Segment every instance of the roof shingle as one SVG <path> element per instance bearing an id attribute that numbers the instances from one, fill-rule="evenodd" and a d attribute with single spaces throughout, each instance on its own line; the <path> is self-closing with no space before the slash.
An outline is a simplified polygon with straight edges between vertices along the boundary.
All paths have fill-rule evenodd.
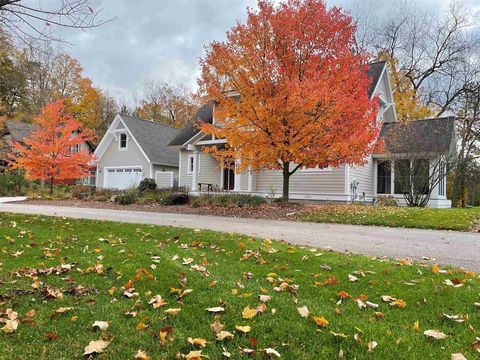
<path id="1" fill-rule="evenodd" d="M 122 114 L 119 115 L 126 125 L 152 163 L 166 165 L 178 166 L 178 153 L 175 149 L 167 147 L 170 141 L 179 133 L 179 129 L 169 126 Z"/>

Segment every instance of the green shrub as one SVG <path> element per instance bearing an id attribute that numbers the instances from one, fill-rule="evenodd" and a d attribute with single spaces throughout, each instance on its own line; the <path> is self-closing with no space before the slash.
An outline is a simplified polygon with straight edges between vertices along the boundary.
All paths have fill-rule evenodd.
<path id="1" fill-rule="evenodd" d="M 138 188 L 139 193 L 144 193 L 142 192 L 156 190 L 157 186 L 155 180 L 151 178 L 146 178 L 142 180 L 139 185 Z"/>
<path id="2" fill-rule="evenodd" d="M 178 205 L 184 205 L 188 204 L 190 200 L 190 196 L 186 193 L 173 193 L 166 196 L 161 199 L 160 203 L 165 206 Z"/>
<path id="3" fill-rule="evenodd" d="M 195 206 L 215 205 L 220 206 L 235 206 L 239 207 L 248 206 L 258 206 L 266 202 L 263 197 L 257 195 L 243 194 L 210 194 L 208 195 L 202 195 L 195 199 Z"/>
<path id="4" fill-rule="evenodd" d="M 28 189 L 30 184 L 25 178 L 22 171 L 13 171 L 7 172 L 0 173 L 0 196 L 14 196 L 25 195 Z"/>
<path id="5" fill-rule="evenodd" d="M 136 202 L 138 198 L 138 190 L 134 188 L 130 189 L 130 190 L 123 192 L 120 193 L 115 196 L 115 202 L 122 205 L 128 205 L 132 204 Z"/>

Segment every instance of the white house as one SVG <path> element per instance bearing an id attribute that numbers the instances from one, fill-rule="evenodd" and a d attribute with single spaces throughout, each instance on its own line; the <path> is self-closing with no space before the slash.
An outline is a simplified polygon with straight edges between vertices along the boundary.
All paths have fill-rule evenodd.
<path id="1" fill-rule="evenodd" d="M 178 148 L 179 176 L 179 185 L 190 188 L 194 192 L 215 190 L 230 191 L 273 197 L 280 197 L 282 192 L 282 172 L 277 170 L 251 171 L 236 174 L 231 166 L 225 167 L 204 151 L 207 146 L 221 146 L 227 142 L 223 139 L 215 139 L 199 130 L 195 125 L 199 120 L 208 123 L 215 123 L 213 106 L 207 104 L 200 108 L 190 124 L 186 127 L 170 142 L 170 146 Z M 389 160 L 386 153 L 369 155 L 364 166 L 352 166 L 347 164 L 334 168 L 302 168 L 290 177 L 290 198 L 300 200 L 350 202 L 356 200 L 370 201 L 379 196 L 392 196 L 403 203 L 403 195 L 395 192 L 399 188 L 395 185 L 395 161 Z M 387 136 L 387 128 L 394 128 L 397 123 L 393 96 L 386 62 L 371 63 L 367 72 L 372 81 L 369 91 L 369 97 L 378 96 L 380 108 L 378 114 L 378 121 L 384 124 L 380 136 Z M 433 137 L 433 143 L 439 143 L 438 149 L 445 150 L 444 146 L 454 146 L 454 118 L 441 118 L 411 122 L 416 124 L 421 122 L 423 126 L 412 126 L 413 131 L 418 128 L 422 136 Z M 439 207 L 451 207 L 451 202 L 446 197 L 445 186 L 445 175 L 433 189 L 428 206 Z M 434 133 L 427 130 L 434 125 L 443 135 L 436 138 L 438 131 Z M 398 151 L 396 147 L 386 141 L 387 147 L 386 151 Z M 391 181 L 390 186 L 386 187 L 384 181 Z M 428 155 L 433 158 L 438 155 L 433 152 Z"/>
<path id="2" fill-rule="evenodd" d="M 97 165 L 96 188 L 127 189 L 138 185 L 143 178 L 154 178 L 159 188 L 172 187 L 178 184 L 178 152 L 167 145 L 180 131 L 172 127 L 130 116 L 118 114 L 110 125 L 95 151 Z"/>

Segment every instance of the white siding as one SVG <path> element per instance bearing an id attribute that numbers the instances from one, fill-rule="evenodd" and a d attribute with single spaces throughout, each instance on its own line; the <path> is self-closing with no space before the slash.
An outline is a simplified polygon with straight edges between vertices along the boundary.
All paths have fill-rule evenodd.
<path id="1" fill-rule="evenodd" d="M 192 174 L 189 174 L 187 170 L 188 160 L 188 155 L 193 154 L 193 152 L 182 149 L 180 150 L 181 154 L 181 157 L 179 165 L 179 180 L 180 178 L 179 186 L 182 187 L 187 187 L 191 190 L 192 178 Z"/>
<path id="2" fill-rule="evenodd" d="M 290 193 L 317 195 L 345 196 L 345 166 L 330 169 L 332 171 L 320 171 L 318 172 L 297 170 L 290 178 Z M 275 170 L 255 172 L 253 178 L 253 191 L 270 194 L 272 192 L 278 195 L 282 193 L 283 176 L 281 171 Z"/>
<path id="3" fill-rule="evenodd" d="M 369 155 L 368 161 L 365 165 L 361 166 L 352 166 L 350 169 L 350 182 L 355 178 L 359 181 L 359 185 L 357 189 L 357 196 L 361 196 L 364 191 L 367 197 L 374 197 L 374 163 L 373 158 Z"/>
<path id="4" fill-rule="evenodd" d="M 150 172 L 150 165 L 148 161 L 137 146 L 134 141 L 130 139 L 128 142 L 128 147 L 126 150 L 120 151 L 118 147 L 118 141 L 112 138 L 112 140 L 98 162 L 97 183 L 96 183 L 99 188 L 103 187 L 104 181 L 104 167 L 124 167 L 141 166 L 143 170 L 143 177 L 141 178 L 151 177 Z"/>
<path id="5" fill-rule="evenodd" d="M 198 175 L 198 182 L 203 183 L 212 184 L 218 186 L 220 189 L 220 183 L 221 171 L 220 166 L 217 160 L 215 159 L 209 154 L 200 151 L 199 156 L 199 163 L 200 161 L 199 169 L 200 171 Z"/>
<path id="6" fill-rule="evenodd" d="M 177 167 L 167 166 L 160 165 L 156 164 L 154 164 L 153 167 L 153 173 L 152 178 L 155 178 L 155 175 L 157 171 L 164 172 L 162 171 L 173 172 L 174 174 L 174 185 L 178 184 L 178 175 L 179 171 Z"/>

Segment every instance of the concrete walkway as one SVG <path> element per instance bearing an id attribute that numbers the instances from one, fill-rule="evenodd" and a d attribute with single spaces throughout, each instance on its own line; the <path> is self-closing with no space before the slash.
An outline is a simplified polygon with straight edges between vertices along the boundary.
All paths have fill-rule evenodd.
<path id="1" fill-rule="evenodd" d="M 472 270 L 480 271 L 480 234 L 445 231 L 411 229 L 312 223 L 203 216 L 195 215 L 115 210 L 18 204 L 12 203 L 0 204 L 0 212 L 9 212 L 31 214 L 38 214 L 74 218 L 103 220 L 204 229 L 227 232 L 233 232 L 263 238 L 282 240 L 292 243 L 330 249 L 340 252 L 351 252 L 360 254 L 401 258 L 410 257 L 419 261 L 422 257 L 435 258 L 434 262 L 462 267 Z"/>
<path id="2" fill-rule="evenodd" d="M 27 197 L 23 196 L 20 196 L 16 197 L 0 197 L 0 205 L 1 203 L 5 203 L 18 202 L 23 201 L 27 199 Z"/>

